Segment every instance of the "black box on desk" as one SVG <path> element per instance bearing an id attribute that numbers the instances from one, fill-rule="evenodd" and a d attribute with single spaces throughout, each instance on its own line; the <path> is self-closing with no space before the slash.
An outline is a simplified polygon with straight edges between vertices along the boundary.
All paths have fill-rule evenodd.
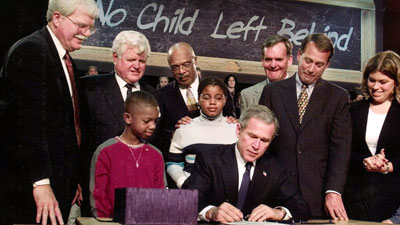
<path id="1" fill-rule="evenodd" d="M 188 225 L 197 224 L 198 196 L 198 190 L 172 189 L 139 188 L 123 188 L 115 190 L 114 221 L 123 224 L 133 224 L 160 225 L 165 224 Z"/>

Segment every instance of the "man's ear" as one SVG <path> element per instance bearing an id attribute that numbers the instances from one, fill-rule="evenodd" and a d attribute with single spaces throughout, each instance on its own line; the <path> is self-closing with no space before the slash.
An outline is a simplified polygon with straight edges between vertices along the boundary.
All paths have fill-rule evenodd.
<path id="1" fill-rule="evenodd" d="M 293 56 L 291 55 L 290 54 L 288 62 L 288 66 L 291 66 L 293 62 Z"/>
<path id="2" fill-rule="evenodd" d="M 129 125 L 132 123 L 132 118 L 130 114 L 126 112 L 123 114 L 123 118 L 126 124 Z"/>
<path id="3" fill-rule="evenodd" d="M 114 52 L 113 54 L 112 52 L 112 56 L 114 65 L 115 65 L 118 59 L 118 54 Z"/>
<path id="4" fill-rule="evenodd" d="M 301 57 L 302 53 L 301 50 L 298 50 L 297 55 L 297 60 L 299 61 Z"/>
<path id="5" fill-rule="evenodd" d="M 56 28 L 57 27 L 60 25 L 60 21 L 62 17 L 62 14 L 60 12 L 56 11 L 54 11 L 52 17 L 52 22 Z"/>
<path id="6" fill-rule="evenodd" d="M 236 134 L 239 139 L 239 137 L 241 129 L 241 125 L 238 123 L 237 122 L 236 130 Z"/>

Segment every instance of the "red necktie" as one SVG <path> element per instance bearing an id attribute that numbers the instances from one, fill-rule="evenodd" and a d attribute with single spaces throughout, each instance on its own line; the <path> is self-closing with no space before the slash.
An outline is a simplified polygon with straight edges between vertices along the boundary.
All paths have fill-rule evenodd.
<path id="1" fill-rule="evenodd" d="M 76 135 L 78 146 L 80 146 L 81 140 L 80 118 L 79 109 L 78 94 L 75 80 L 73 68 L 71 60 L 68 53 L 66 53 L 64 57 L 65 62 L 68 72 L 70 80 L 72 92 L 72 97 L 74 116 L 74 123 L 76 134 Z"/>

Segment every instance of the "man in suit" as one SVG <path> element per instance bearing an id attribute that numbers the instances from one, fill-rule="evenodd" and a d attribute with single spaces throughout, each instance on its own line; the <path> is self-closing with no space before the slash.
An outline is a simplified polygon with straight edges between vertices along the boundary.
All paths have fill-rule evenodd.
<path id="1" fill-rule="evenodd" d="M 325 217 L 324 211 L 334 219 L 348 219 L 341 197 L 345 184 L 350 154 L 351 134 L 351 122 L 349 112 L 349 96 L 347 91 L 321 78 L 324 71 L 328 66 L 334 51 L 332 41 L 324 34 L 311 34 L 304 39 L 297 55 L 298 63 L 298 72 L 291 78 L 270 84 L 265 87 L 259 103 L 268 107 L 276 113 L 281 126 L 279 134 L 271 145 L 271 153 L 278 156 L 291 174 L 289 181 L 294 185 L 299 186 L 304 198 L 310 206 L 312 217 L 317 218 Z"/>
<path id="2" fill-rule="evenodd" d="M 75 82 L 76 78 L 68 52 L 72 52 L 81 48 L 82 41 L 91 35 L 94 31 L 94 21 L 98 14 L 97 6 L 93 0 L 53 0 L 49 2 L 47 14 L 47 26 L 20 40 L 13 45 L 7 54 L 1 72 L 0 87 L 1 85 L 0 102 L 8 103 L 2 113 L 1 132 L 1 150 L 4 157 L 0 198 L 1 210 L 0 223 L 4 224 L 19 223 L 38 223 L 47 224 L 48 219 L 54 224 L 63 222 L 68 218 L 71 202 L 75 203 L 78 183 L 76 173 L 76 162 L 80 139 L 80 124 L 77 86 Z"/>
<path id="3" fill-rule="evenodd" d="M 186 116 L 194 118 L 200 115 L 197 105 L 198 99 L 198 93 L 197 91 L 199 83 L 199 79 L 196 74 L 197 58 L 192 48 L 189 44 L 182 42 L 171 45 L 168 51 L 168 57 L 167 59 L 175 80 L 159 90 L 159 100 L 160 112 L 161 114 L 157 130 L 155 135 L 157 138 L 158 143 L 156 143 L 157 147 L 162 151 L 165 159 L 169 149 L 171 140 L 175 126 L 180 119 Z"/>
<path id="4" fill-rule="evenodd" d="M 269 145 L 275 136 L 278 129 L 278 122 L 272 111 L 265 106 L 255 105 L 244 111 L 240 118 L 236 133 L 238 137 L 237 143 L 230 145 L 209 145 L 201 144 L 189 146 L 188 148 L 198 148 L 202 151 L 197 156 L 192 173 L 182 188 L 197 189 L 199 193 L 199 215 L 203 220 L 226 222 L 239 221 L 246 218 L 250 221 L 279 220 L 294 218 L 303 220 L 309 218 L 309 208 L 302 198 L 297 186 L 289 185 L 283 165 L 277 159 L 265 153 Z"/>
<path id="5" fill-rule="evenodd" d="M 290 65 L 292 65 L 292 44 L 286 37 L 278 35 L 272 35 L 265 40 L 262 46 L 262 56 L 261 60 L 264 71 L 266 75 L 266 79 L 260 82 L 241 91 L 240 110 L 243 111 L 250 106 L 259 103 L 260 97 L 263 90 L 264 86 L 272 82 L 273 82 L 285 79 L 288 77 L 287 70 Z"/>
<path id="6" fill-rule="evenodd" d="M 90 75 L 81 78 L 81 83 L 83 91 L 82 110 L 82 114 L 85 119 L 85 126 L 83 143 L 84 155 L 82 164 L 86 179 L 82 181 L 85 187 L 88 187 L 90 162 L 93 153 L 99 145 L 111 138 L 121 135 L 126 125 L 123 119 L 124 107 L 124 103 L 128 94 L 138 90 L 146 91 L 157 97 L 156 90 L 141 79 L 145 72 L 147 59 L 151 51 L 148 39 L 142 34 L 136 31 L 122 31 L 116 37 L 113 42 L 112 51 L 112 55 L 114 63 L 114 72 L 110 74 L 98 75 L 94 76 Z M 85 200 L 83 209 L 84 213 L 89 216 L 89 202 Z M 84 196 L 88 199 L 88 192 L 84 191 Z M 88 188 L 83 189 L 88 191 Z"/>

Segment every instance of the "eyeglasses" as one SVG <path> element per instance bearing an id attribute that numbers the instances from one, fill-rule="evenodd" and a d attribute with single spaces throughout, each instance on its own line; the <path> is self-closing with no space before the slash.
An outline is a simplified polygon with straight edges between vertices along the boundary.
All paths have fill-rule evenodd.
<path id="1" fill-rule="evenodd" d="M 88 24 L 77 23 L 68 17 L 67 16 L 63 16 L 66 18 L 70 21 L 76 26 L 77 26 L 79 30 L 80 30 L 84 33 L 86 33 L 88 30 L 92 33 L 90 34 L 94 34 L 96 32 L 96 28 L 92 26 L 86 25 Z"/>
<path id="2" fill-rule="evenodd" d="M 214 96 L 208 95 L 210 94 L 204 94 L 206 95 L 201 94 L 200 96 L 200 100 L 210 102 L 214 99 L 217 102 L 222 102 L 225 98 L 225 96 L 223 95 L 218 94 Z"/>
<path id="3" fill-rule="evenodd" d="M 189 70 L 193 63 L 192 61 L 187 61 L 183 63 L 178 65 L 171 65 L 170 67 L 173 73 L 177 73 L 179 72 L 181 67 L 186 71 Z"/>

